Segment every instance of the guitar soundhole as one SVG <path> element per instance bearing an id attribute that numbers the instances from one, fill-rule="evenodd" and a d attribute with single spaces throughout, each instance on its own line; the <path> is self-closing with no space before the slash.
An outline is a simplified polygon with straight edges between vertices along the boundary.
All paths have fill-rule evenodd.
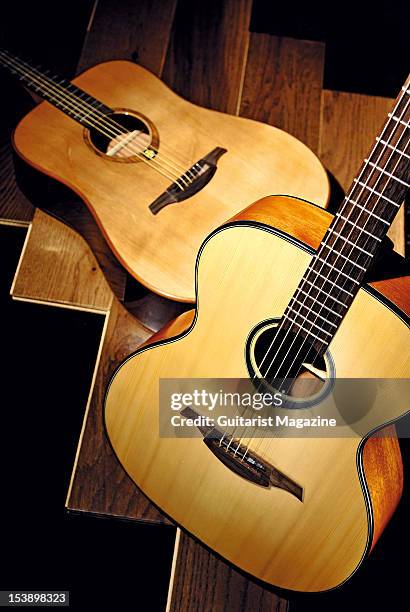
<path id="1" fill-rule="evenodd" d="M 247 351 L 247 360 L 249 372 L 258 388 L 263 387 L 264 389 L 285 391 L 290 403 L 286 407 L 304 408 L 321 400 L 327 392 L 330 386 L 330 382 L 334 377 L 334 366 L 332 358 L 328 352 L 323 355 L 319 355 L 315 347 L 306 338 L 290 329 L 278 328 L 278 321 L 263 322 L 253 330 L 248 340 Z"/>
<path id="2" fill-rule="evenodd" d="M 156 157 L 159 140 L 157 131 L 151 122 L 145 117 L 132 111 L 118 110 L 101 118 L 95 128 L 85 131 L 86 142 L 98 153 L 114 161 L 133 162 L 144 160 L 151 160 Z"/>

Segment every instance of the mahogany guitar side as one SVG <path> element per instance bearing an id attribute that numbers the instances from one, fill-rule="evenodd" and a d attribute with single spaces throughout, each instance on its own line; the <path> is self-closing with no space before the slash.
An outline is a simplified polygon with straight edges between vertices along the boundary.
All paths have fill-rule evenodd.
<path id="1" fill-rule="evenodd" d="M 326 205 L 330 193 L 326 172 L 316 156 L 298 140 L 282 131 L 255 121 L 231 116 L 199 107 L 184 100 L 175 94 L 156 77 L 141 67 L 127 61 L 112 61 L 95 66 L 74 79 L 75 84 L 113 109 L 130 109 L 147 121 L 152 135 L 159 141 L 159 154 L 173 160 L 183 158 L 193 164 L 218 146 L 227 149 L 217 162 L 216 172 L 207 185 L 186 200 L 167 206 L 154 215 L 149 206 L 170 186 L 170 180 L 139 159 L 114 158 L 100 153 L 90 142 L 87 129 L 47 102 L 43 102 L 26 116 L 17 127 L 14 134 L 14 145 L 17 152 L 26 162 L 72 189 L 84 200 L 115 256 L 130 274 L 150 289 L 166 297 L 185 302 L 194 302 L 194 271 L 197 252 L 204 238 L 216 227 L 238 212 L 249 202 L 269 193 L 286 193 Z"/>
<path id="2" fill-rule="evenodd" d="M 267 313 L 286 304 L 310 256 L 290 243 L 280 243 L 267 232 L 246 225 L 231 227 L 216 234 L 205 246 L 198 264 L 199 309 L 194 323 L 177 341 L 168 342 L 166 330 L 150 340 L 160 342 L 154 347 L 140 350 L 117 369 L 106 396 L 105 415 L 107 431 L 117 456 L 127 472 L 152 501 L 197 538 L 240 568 L 269 583 L 291 590 L 318 591 L 334 588 L 354 573 L 385 527 L 400 498 L 402 487 L 402 464 L 394 427 L 387 430 L 389 437 L 375 436 L 363 443 L 358 439 L 277 439 L 269 452 L 282 470 L 304 486 L 306 494 L 303 503 L 282 490 L 257 487 L 226 470 L 210 453 L 200 439 L 160 439 L 158 433 L 158 378 L 163 377 L 247 377 L 242 351 L 235 350 L 254 322 L 265 318 Z M 337 371 L 340 376 L 404 376 L 403 366 L 396 365 L 386 351 L 386 334 L 394 339 L 393 352 L 408 353 L 407 328 L 401 319 L 364 290 L 360 291 L 332 346 Z M 306 203 L 282 197 L 264 199 L 241 213 L 236 219 L 269 224 L 312 247 L 317 247 L 332 218 L 330 214 Z M 408 299 L 409 278 L 377 284 L 387 295 L 395 295 L 395 301 L 403 311 L 410 311 Z M 372 346 L 372 352 L 364 356 L 366 336 L 358 331 L 369 314 L 376 317 L 381 333 Z M 271 257 L 275 258 L 279 279 L 265 304 L 258 289 L 272 264 Z M 234 276 L 229 278 L 229 296 L 226 302 L 226 278 L 218 274 L 215 267 L 229 270 Z M 248 296 L 239 289 L 247 275 L 255 292 Z M 253 265 L 249 265 L 250 243 L 257 236 L 258 246 Z M 242 276 L 239 285 L 231 282 L 240 269 Z M 184 314 L 180 327 L 186 327 L 188 314 Z M 225 343 L 215 343 L 223 331 Z M 286 276 L 279 263 L 287 261 Z"/>

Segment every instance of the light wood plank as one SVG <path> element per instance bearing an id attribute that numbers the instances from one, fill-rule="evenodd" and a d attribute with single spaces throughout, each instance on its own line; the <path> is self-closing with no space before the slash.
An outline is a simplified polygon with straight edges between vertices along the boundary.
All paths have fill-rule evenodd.
<path id="1" fill-rule="evenodd" d="M 375 137 L 380 131 L 387 114 L 392 109 L 393 99 L 349 93 L 324 90 L 323 95 L 322 121 L 319 154 L 322 161 L 335 177 L 345 191 L 348 189 L 362 162 L 374 142 Z M 394 244 L 396 251 L 404 255 L 405 247 L 404 216 L 404 207 L 402 206 L 388 233 Z"/>
<path id="2" fill-rule="evenodd" d="M 107 296 L 87 288 L 89 277 L 89 266 L 80 263 L 92 261 L 95 268 L 95 261 L 85 242 L 68 227 L 43 214 L 36 215 L 33 224 L 40 226 L 32 232 L 15 283 L 14 294 L 16 298 L 67 304 L 73 299 L 71 305 L 97 309 L 106 308 Z M 133 1 L 122 3 L 101 0 L 97 5 L 89 25 L 89 30 L 79 63 L 80 70 L 105 59 L 122 58 L 131 58 L 132 54 L 137 51 L 139 61 L 158 75 L 162 70 L 174 13 L 176 0 L 137 3 Z M 53 250 L 61 253 L 53 268 L 53 277 L 64 279 L 61 283 L 54 282 L 45 274 L 31 275 L 33 270 L 47 270 L 50 263 L 50 254 Z M 105 287 L 105 281 L 98 265 L 92 273 L 95 287 Z M 75 286 L 68 286 L 74 277 L 65 278 L 66 266 L 86 276 L 75 277 Z M 71 260 L 64 263 L 63 256 L 68 256 Z M 20 274 L 25 275 L 20 279 Z M 58 270 L 60 263 L 62 268 Z"/>
<path id="3" fill-rule="evenodd" d="M 109 309 L 112 299 L 112 293 L 92 253 L 82 238 L 72 230 L 39 210 L 36 210 L 30 234 L 26 243 L 13 285 L 12 292 L 13 297 L 20 299 L 37 300 L 48 303 L 56 303 L 101 311 L 105 311 Z"/>
<path id="4" fill-rule="evenodd" d="M 260 120 L 285 130 L 300 139 L 314 151 L 318 152 L 321 98 L 324 64 L 324 43 L 278 37 L 267 34 L 251 33 L 240 111 L 242 116 Z"/>

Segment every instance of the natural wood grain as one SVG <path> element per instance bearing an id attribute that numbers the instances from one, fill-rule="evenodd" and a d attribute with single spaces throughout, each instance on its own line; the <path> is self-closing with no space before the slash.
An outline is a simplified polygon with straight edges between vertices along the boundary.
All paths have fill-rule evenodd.
<path id="1" fill-rule="evenodd" d="M 78 67 L 81 72 L 97 62 L 115 59 L 132 59 L 159 76 L 162 71 L 169 39 L 176 4 L 176 0 L 165 0 L 141 1 L 129 0 L 118 2 L 118 0 L 99 0 L 94 17 L 91 23 L 91 29 L 86 39 Z"/>
<path id="2" fill-rule="evenodd" d="M 229 0 L 222 2 L 215 0 L 195 4 L 195 11 L 191 0 L 179 0 L 177 7 L 163 74 L 164 80 L 178 93 L 193 102 L 203 106 L 232 114 L 237 114 L 249 36 L 248 31 L 252 4 L 251 0 Z"/>
<path id="3" fill-rule="evenodd" d="M 316 152 L 318 152 L 322 85 L 324 65 L 324 43 L 277 37 L 266 34 L 251 33 L 240 111 L 241 116 L 254 118 L 285 130 L 298 138 Z"/>
<path id="4" fill-rule="evenodd" d="M 304 198 L 325 206 L 328 198 L 328 182 L 323 166 L 307 147 L 284 132 L 271 126 L 236 117 L 225 115 L 190 104 L 175 94 L 153 75 L 141 67 L 123 60 L 96 65 L 74 80 L 77 85 L 112 108 L 131 108 L 150 118 L 158 131 L 165 150 L 158 155 L 158 164 L 170 149 L 189 159 L 188 167 L 218 146 L 226 147 L 227 153 L 218 161 L 218 169 L 206 187 L 190 198 L 166 208 L 154 216 L 148 206 L 168 188 L 171 180 L 154 171 L 152 164 L 135 161 L 130 163 L 118 162 L 109 157 L 97 154 L 84 140 L 83 127 L 49 104 L 41 104 L 19 123 L 14 135 L 14 143 L 17 151 L 25 161 L 75 190 L 86 203 L 119 261 L 136 279 L 151 290 L 165 297 L 185 302 L 194 301 L 194 276 L 196 256 L 202 242 L 212 230 L 249 203 L 268 193 L 284 193 Z"/>
<path id="5" fill-rule="evenodd" d="M 344 189 L 348 189 L 361 164 L 374 142 L 375 136 L 379 132 L 387 114 L 392 108 L 393 100 L 380 97 L 324 90 L 320 146 L 319 155 L 324 164 L 334 175 Z M 388 234 L 393 241 L 397 252 L 404 255 L 405 247 L 404 222 L 404 207 L 402 207 L 391 227 Z"/>
<path id="6" fill-rule="evenodd" d="M 32 218 L 34 213 L 34 208 L 18 187 L 16 180 L 13 161 L 13 151 L 11 143 L 11 138 L 12 132 L 16 124 L 24 114 L 26 114 L 31 107 L 28 96 L 21 91 L 19 96 L 16 92 L 17 85 L 13 83 L 9 85 L 9 78 L 2 72 L 0 76 L 2 88 L 9 93 L 3 97 L 2 104 L 2 112 L 0 115 L 0 223 L 4 222 L 6 223 L 13 222 L 19 224 L 28 225 Z"/>
<path id="7" fill-rule="evenodd" d="M 199 311 L 195 326 L 180 340 L 143 351 L 123 364 L 111 383 L 106 402 L 106 426 L 116 453 L 125 469 L 151 499 L 188 530 L 224 557 L 260 578 L 284 588 L 312 591 L 333 588 L 349 577 L 361 561 L 370 534 L 366 506 L 357 472 L 356 457 L 360 441 L 346 431 L 347 438 L 271 438 L 263 450 L 263 457 L 280 468 L 305 488 L 303 504 L 279 489 L 263 490 L 240 479 L 214 460 L 201 440 L 185 438 L 172 439 L 158 436 L 158 378 L 187 378 L 247 377 L 243 351 L 249 331 L 260 321 L 281 315 L 312 256 L 282 239 L 257 229 L 243 226 L 230 228 L 215 235 L 202 252 L 199 267 Z M 410 359 L 407 325 L 365 291 L 360 290 L 332 342 L 331 351 L 339 378 L 362 377 L 400 378 L 409 375 L 406 366 Z M 367 431 L 407 411 L 405 398 L 391 399 L 396 387 L 389 386 L 389 412 L 386 416 L 386 396 L 378 394 L 362 419 Z M 397 481 L 401 464 L 398 460 L 393 471 L 390 463 L 390 477 Z M 391 513 L 397 502 L 397 489 L 393 489 L 389 505 Z M 372 326 L 370 351 L 368 322 L 378 320 L 377 334 Z M 306 226 L 306 206 L 300 207 L 302 224 Z M 312 415 L 322 414 L 322 406 L 311 407 Z M 271 290 L 266 292 L 266 278 L 271 278 Z M 278 211 L 286 198 L 276 200 Z M 389 481 L 378 480 L 378 487 L 384 487 Z"/>
<path id="8" fill-rule="evenodd" d="M 168 43 L 175 4 L 175 0 L 151 2 L 146 1 L 121 3 L 100 0 L 97 4 L 97 9 L 88 32 L 79 63 L 79 70 L 83 70 L 94 63 L 107 59 L 129 57 L 137 51 L 139 61 L 148 68 L 159 74 L 162 68 Z M 104 246 L 104 237 L 98 234 L 96 223 L 86 214 L 76 214 L 82 206 L 77 203 L 70 206 L 57 195 L 51 196 L 51 201 L 36 199 L 37 205 L 57 216 L 67 224 L 73 226 L 90 244 L 115 294 L 122 300 L 126 279 L 126 272 L 118 262 L 114 262 L 111 254 Z M 64 248 L 66 254 L 70 253 L 73 259 L 62 266 L 77 266 L 79 262 L 89 259 L 89 248 L 70 229 L 53 219 L 38 215 L 35 222 L 41 226 L 31 234 L 29 244 L 22 263 L 21 270 L 43 269 L 42 259 L 47 267 L 49 259 L 50 247 L 57 250 Z M 21 284 L 25 289 L 25 299 L 41 300 L 46 293 L 50 301 L 58 303 L 65 299 L 71 288 L 48 284 L 49 280 L 43 276 L 43 280 L 37 279 L 32 284 L 29 277 L 23 278 Z M 20 198 L 20 193 L 14 186 L 12 174 L 8 166 L 5 171 L 7 181 L 3 185 L 11 185 L 9 195 L 14 188 Z M 87 273 L 85 278 L 77 277 L 76 282 L 81 287 L 87 282 Z M 6 201 L 2 199 L 2 205 L 14 206 L 13 201 L 10 197 Z M 29 212 L 26 216 L 29 221 L 35 211 L 29 203 Z M 105 283 L 98 268 L 93 274 L 100 277 L 98 283 Z M 151 318 L 148 312 L 144 317 L 147 323 L 151 325 Z M 44 242 L 31 244 L 40 235 Z M 145 305 L 130 305 L 140 311 Z M 34 253 L 35 261 L 25 259 Z M 21 204 L 16 200 L 21 218 Z M 48 193 L 48 185 L 43 185 L 43 189 Z M 7 218 L 12 215 L 7 208 Z M 73 287 L 71 292 L 75 293 L 77 289 Z M 25 197 L 21 196 L 24 202 L 28 202 Z M 11 149 L 9 140 L 7 146 Z M 50 194 L 56 193 L 50 189 Z M 59 275 L 56 268 L 55 275 Z"/>
<path id="9" fill-rule="evenodd" d="M 102 349 L 96 372 L 96 378 L 90 393 L 90 397 L 86 412 L 71 483 L 66 502 L 67 508 L 73 511 L 83 511 L 163 523 L 169 523 L 148 501 L 146 497 L 138 490 L 120 466 L 114 455 L 104 432 L 102 413 L 103 399 L 109 379 L 118 363 L 150 337 L 152 333 L 139 323 L 115 298 L 107 320 L 106 331 L 102 339 Z M 178 333 L 178 323 L 168 327 L 169 333 Z"/>
<path id="10" fill-rule="evenodd" d="M 246 578 L 232 567 L 212 554 L 185 534 L 181 533 L 178 549 L 178 555 L 171 600 L 170 611 L 175 612 L 186 611 L 207 612 L 211 610 L 215 612 L 285 612 L 290 608 L 288 602 L 271 591 Z"/>
<path id="11" fill-rule="evenodd" d="M 372 543 L 372 547 L 375 545 L 392 516 L 403 491 L 403 469 L 399 443 L 394 425 L 372 436 L 364 447 L 363 458 L 366 476 L 371 496 L 373 509 L 375 526 Z"/>
<path id="12" fill-rule="evenodd" d="M 12 296 L 19 299 L 33 299 L 50 303 L 56 303 L 101 311 L 105 311 L 109 309 L 112 299 L 112 294 L 106 280 L 103 276 L 93 255 L 81 237 L 72 230 L 65 227 L 63 231 L 54 231 L 60 224 L 57 220 L 53 219 L 38 209 L 35 213 L 31 231 L 22 256 L 12 289 Z"/>

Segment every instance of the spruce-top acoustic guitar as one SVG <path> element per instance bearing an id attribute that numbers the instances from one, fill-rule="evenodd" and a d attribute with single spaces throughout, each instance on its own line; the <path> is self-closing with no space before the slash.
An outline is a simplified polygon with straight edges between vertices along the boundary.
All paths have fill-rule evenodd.
<path id="1" fill-rule="evenodd" d="M 71 82 L 51 75 L 4 50 L 0 50 L 0 64 L 19 77 L 23 85 L 45 99 L 19 123 L 14 133 L 14 146 L 18 154 L 31 165 L 68 186 L 80 196 L 90 210 L 113 253 L 130 274 L 151 290 L 172 299 L 189 302 L 195 299 L 194 280 L 195 261 L 199 247 L 208 233 L 256 199 L 266 194 L 287 193 L 314 201 L 323 206 L 328 202 L 329 187 L 326 173 L 316 156 L 297 139 L 278 129 L 261 123 L 201 108 L 182 99 L 144 68 L 127 61 L 113 61 L 100 64 L 86 71 Z"/>
<path id="2" fill-rule="evenodd" d="M 390 279 L 390 299 L 362 282 L 409 187 L 410 149 L 410 83 L 408 79 L 384 125 L 335 217 L 312 204 L 285 197 L 265 197 L 212 234 L 203 244 L 197 259 L 197 311 L 190 325 L 187 312 L 180 321 L 188 328 L 175 337 L 175 326 L 162 332 L 118 367 L 106 392 L 105 423 L 110 441 L 122 466 L 144 493 L 177 523 L 224 558 L 259 579 L 289 590 L 324 591 L 340 585 L 356 571 L 383 531 L 400 498 L 402 487 L 402 465 L 398 443 L 390 424 L 409 411 L 410 338 L 408 316 L 410 312 L 409 278 Z M 184 384 L 191 379 L 201 380 L 246 379 L 265 392 L 279 390 L 284 403 L 273 410 L 283 420 L 266 435 L 260 427 L 256 436 L 253 425 L 239 434 L 236 426 L 208 423 L 198 417 L 210 415 L 204 407 L 174 405 L 178 419 L 190 419 L 198 437 L 179 437 L 159 428 L 170 412 L 168 404 L 158 406 L 167 383 Z M 299 393 L 304 379 L 313 384 L 310 392 Z M 292 429 L 297 418 L 307 431 Z M 338 429 L 331 431 L 333 417 Z"/>

